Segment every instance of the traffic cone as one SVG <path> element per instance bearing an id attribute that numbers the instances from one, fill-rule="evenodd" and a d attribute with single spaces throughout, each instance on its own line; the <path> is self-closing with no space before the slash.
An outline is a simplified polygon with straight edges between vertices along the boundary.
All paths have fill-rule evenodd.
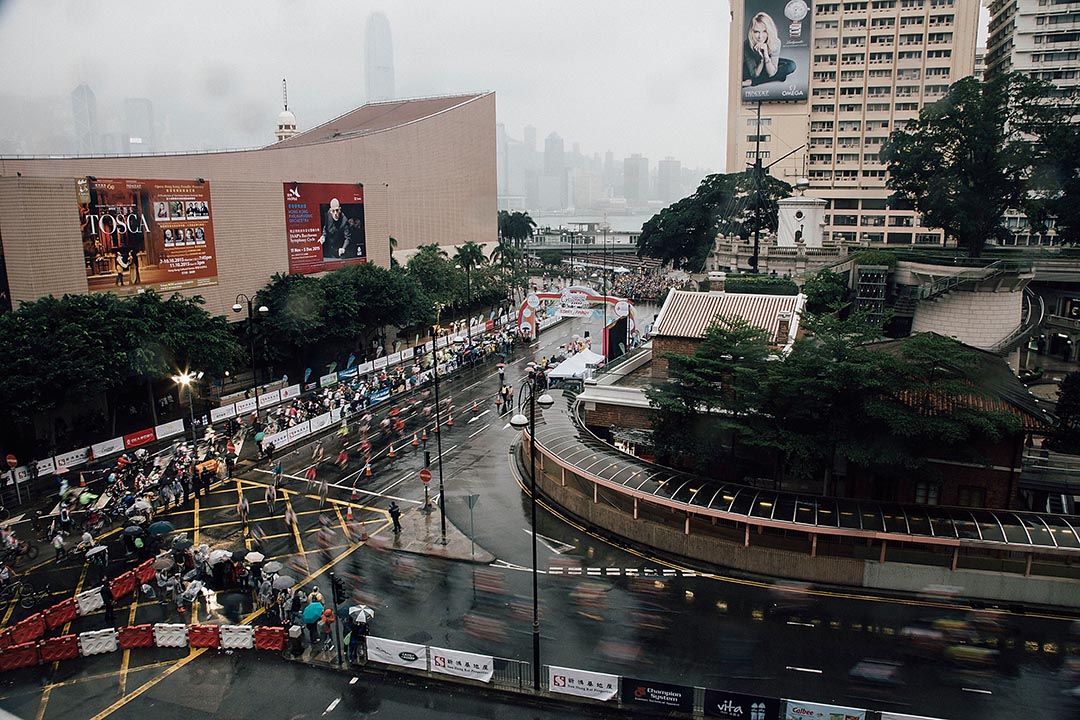
<path id="1" fill-rule="evenodd" d="M 476 400 L 474 400 L 474 402 L 472 406 L 472 412 L 475 414 L 479 412 L 479 410 L 478 405 Z"/>
<path id="2" fill-rule="evenodd" d="M 365 464 L 365 476 L 368 477 L 372 477 L 373 475 L 370 463 Z"/>
<path id="3" fill-rule="evenodd" d="M 452 428 L 453 426 L 453 421 L 452 414 L 448 416 L 447 426 Z"/>
<path id="4" fill-rule="evenodd" d="M 352 505 L 348 506 L 347 505 L 346 522 L 353 522 L 354 519 Z"/>
<path id="5" fill-rule="evenodd" d="M 422 441 L 426 442 L 428 439 L 428 435 L 427 430 L 425 425 L 422 430 L 422 433 L 421 437 Z"/>
<path id="6" fill-rule="evenodd" d="M 79 486 L 81 487 L 85 487 L 86 485 L 84 474 L 84 473 L 80 472 L 79 479 Z"/>
<path id="7" fill-rule="evenodd" d="M 418 447 L 420 443 L 419 441 L 416 433 L 414 433 L 414 436 L 412 440 L 412 446 L 414 447 Z"/>
<path id="8" fill-rule="evenodd" d="M 356 488 L 354 486 L 351 493 L 350 498 L 352 502 L 356 502 L 358 499 L 358 493 Z M 350 509 L 350 514 L 351 512 L 351 507 Z"/>
<path id="9" fill-rule="evenodd" d="M 392 442 L 389 446 L 389 449 L 387 457 L 391 459 L 395 458 L 396 454 Z"/>

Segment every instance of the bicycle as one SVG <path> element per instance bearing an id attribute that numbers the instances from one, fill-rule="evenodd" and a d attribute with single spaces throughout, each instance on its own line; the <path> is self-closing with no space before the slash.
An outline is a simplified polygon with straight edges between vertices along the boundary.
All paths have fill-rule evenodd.
<path id="1" fill-rule="evenodd" d="M 20 606 L 25 609 L 31 609 L 43 601 L 47 600 L 51 595 L 51 587 L 48 583 L 43 589 L 35 591 L 29 584 L 24 582 L 20 585 L 19 598 Z"/>
<path id="2" fill-rule="evenodd" d="M 14 598 L 20 596 L 25 588 L 28 588 L 31 593 L 33 588 L 27 583 L 19 578 L 9 578 L 0 588 L 0 604 L 6 603 L 10 601 Z"/>

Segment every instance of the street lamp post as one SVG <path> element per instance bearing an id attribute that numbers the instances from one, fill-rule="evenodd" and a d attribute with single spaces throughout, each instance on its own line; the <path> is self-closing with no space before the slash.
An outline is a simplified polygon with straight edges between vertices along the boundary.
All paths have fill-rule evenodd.
<path id="1" fill-rule="evenodd" d="M 439 384 L 439 373 L 438 369 L 439 361 L 437 349 L 438 333 L 438 325 L 431 326 L 434 390 L 436 423 L 435 432 L 437 456 L 437 466 L 439 477 L 439 504 L 440 516 L 441 544 L 447 545 L 446 533 L 445 496 L 443 473 L 443 462 L 441 444 L 441 414 Z M 461 343 L 461 338 L 455 338 L 453 342 L 456 346 Z"/>
<path id="2" fill-rule="evenodd" d="M 464 271 L 466 275 L 467 287 L 466 327 L 468 342 L 471 347 L 471 269 L 468 265 L 458 264 L 455 267 Z"/>
<path id="3" fill-rule="evenodd" d="M 537 403 L 544 409 L 550 408 L 554 403 L 553 398 L 546 393 L 538 398 L 536 388 L 535 374 L 529 384 L 529 418 L 519 412 L 511 418 L 510 423 L 513 427 L 520 430 L 528 428 L 530 449 L 530 488 L 532 535 L 532 557 L 533 651 L 532 670 L 534 690 L 539 691 L 541 687 L 540 678 L 540 627 L 538 602 L 537 535 L 536 447 L 535 436 L 535 412 Z"/>
<path id="4" fill-rule="evenodd" d="M 196 442 L 193 390 L 193 384 L 203 377 L 204 373 L 201 371 L 195 374 L 186 371 L 171 378 L 175 381 L 178 385 L 187 389 L 189 397 L 189 405 L 191 428 L 191 437 L 193 448 Z"/>
<path id="5" fill-rule="evenodd" d="M 236 296 L 232 310 L 235 314 L 241 312 L 243 308 L 240 301 L 242 300 L 246 303 L 248 323 L 248 332 L 250 344 L 251 362 L 253 378 L 252 390 L 256 403 L 256 413 L 259 409 L 254 333 L 254 325 L 255 311 L 253 305 L 254 299 L 245 294 L 241 293 Z M 260 305 L 257 311 L 260 315 L 265 316 L 269 313 L 269 308 L 265 305 Z"/>

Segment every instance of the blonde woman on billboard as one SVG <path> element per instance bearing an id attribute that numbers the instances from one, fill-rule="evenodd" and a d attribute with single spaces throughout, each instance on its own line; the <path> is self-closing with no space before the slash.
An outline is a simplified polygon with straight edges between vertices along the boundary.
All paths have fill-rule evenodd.
<path id="1" fill-rule="evenodd" d="M 748 29 L 747 40 L 744 45 L 743 72 L 743 87 L 769 82 L 785 80 L 795 69 L 794 61 L 779 57 L 781 46 L 777 26 L 769 14 L 759 11 L 751 20 Z"/>

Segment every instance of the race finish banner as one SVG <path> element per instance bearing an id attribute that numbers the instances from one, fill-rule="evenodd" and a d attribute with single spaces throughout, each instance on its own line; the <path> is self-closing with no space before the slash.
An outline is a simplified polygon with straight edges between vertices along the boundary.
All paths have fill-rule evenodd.
<path id="1" fill-rule="evenodd" d="M 613 699 L 618 695 L 618 676 L 555 666 L 549 666 L 549 676 L 548 691 L 553 692 L 572 695 L 605 701 Z"/>
<path id="2" fill-rule="evenodd" d="M 810 58 L 810 43 L 812 23 L 810 5 L 804 0 L 744 0 L 744 26 L 742 62 L 742 98 L 744 102 L 762 101 L 767 102 L 805 101 L 808 95 Z"/>
<path id="3" fill-rule="evenodd" d="M 289 273 L 310 274 L 335 269 L 344 265 L 366 262 L 366 248 L 363 186 L 359 184 L 285 183 L 283 187 L 286 215 L 285 219 L 288 254 Z"/>
<path id="4" fill-rule="evenodd" d="M 82 239 L 89 291 L 132 295 L 150 288 L 165 294 L 185 288 L 217 285 L 217 268 L 212 216 L 210 184 L 206 181 L 84 178 L 76 179 Z"/>

